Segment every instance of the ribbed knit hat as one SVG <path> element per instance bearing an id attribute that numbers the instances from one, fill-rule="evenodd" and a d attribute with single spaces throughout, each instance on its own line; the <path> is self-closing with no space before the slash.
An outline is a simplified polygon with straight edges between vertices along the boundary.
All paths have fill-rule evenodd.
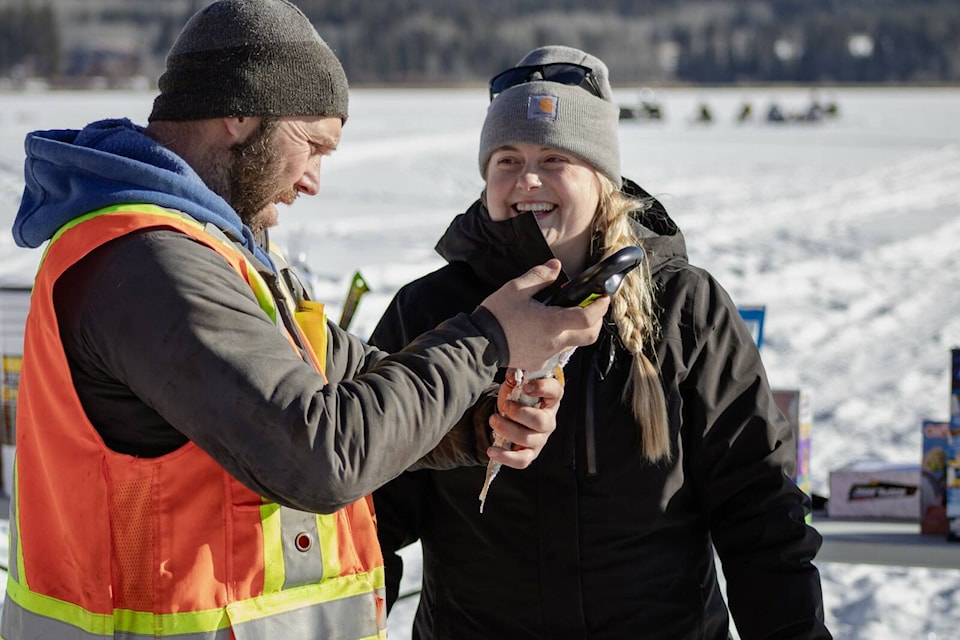
<path id="1" fill-rule="evenodd" d="M 488 161 L 495 150 L 505 145 L 525 143 L 564 150 L 583 159 L 620 186 L 621 182 L 618 128 L 619 108 L 614 104 L 608 69 L 601 60 L 580 50 L 564 46 L 546 46 L 531 51 L 517 63 L 517 67 L 556 63 L 571 63 L 589 67 L 600 94 L 596 96 L 584 87 L 539 80 L 534 80 L 508 88 L 494 98 L 488 108 L 480 139 L 479 162 L 481 175 L 485 177 Z"/>
<path id="2" fill-rule="evenodd" d="M 158 80 L 160 94 L 156 97 L 149 120 L 173 120 L 178 121 L 241 116 L 338 116 L 345 121 L 348 113 L 348 84 L 341 63 L 299 8 L 285 0 L 220 0 L 209 5 L 192 16 L 178 36 L 166 59 L 166 70 Z"/>

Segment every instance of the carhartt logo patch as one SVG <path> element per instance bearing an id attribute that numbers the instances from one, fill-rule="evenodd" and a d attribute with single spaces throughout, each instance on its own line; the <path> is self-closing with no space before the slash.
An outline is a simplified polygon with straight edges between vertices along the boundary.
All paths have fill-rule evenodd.
<path id="1" fill-rule="evenodd" d="M 556 120 L 559 100 L 558 96 L 546 95 L 533 95 L 528 98 L 528 113 L 527 118 L 531 120 L 546 120 L 544 119 Z"/>

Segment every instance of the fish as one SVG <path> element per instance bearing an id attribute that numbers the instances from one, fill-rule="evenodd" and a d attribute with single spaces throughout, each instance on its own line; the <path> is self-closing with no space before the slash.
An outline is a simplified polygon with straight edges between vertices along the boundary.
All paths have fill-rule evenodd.
<path id="1" fill-rule="evenodd" d="M 565 380 L 563 370 L 576 348 L 572 348 L 564 351 L 551 358 L 544 368 L 531 373 L 527 373 L 520 369 L 514 370 L 514 387 L 508 395 L 507 398 L 528 406 L 536 406 L 541 399 L 523 394 L 522 389 L 525 380 L 533 380 L 548 377 L 557 378 L 563 386 Z M 479 496 L 480 506 L 480 513 L 483 513 L 488 492 L 493 481 L 503 465 L 490 459 L 487 464 L 485 479 Z M 512 448 L 512 444 L 499 434 L 493 431 L 493 445 L 509 450 Z"/>

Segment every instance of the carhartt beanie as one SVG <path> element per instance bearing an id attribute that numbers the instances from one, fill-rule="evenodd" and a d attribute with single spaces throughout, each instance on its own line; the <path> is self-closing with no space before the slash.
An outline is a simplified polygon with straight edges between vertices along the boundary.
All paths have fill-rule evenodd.
<path id="1" fill-rule="evenodd" d="M 611 179 L 617 186 L 621 186 L 620 159 L 618 130 L 619 108 L 614 104 L 608 69 L 601 60 L 580 50 L 564 46 L 545 46 L 529 52 L 516 66 L 528 66 L 555 63 L 571 63 L 589 67 L 600 93 L 598 98 L 586 88 L 539 80 L 534 80 L 508 88 L 494 98 L 488 108 L 480 139 L 479 162 L 481 175 L 485 177 L 488 162 L 494 151 L 505 145 L 525 143 L 564 150 L 577 156 Z"/>
<path id="2" fill-rule="evenodd" d="M 159 90 L 149 120 L 171 120 L 178 121 L 241 116 L 338 116 L 345 121 L 348 114 L 348 84 L 341 63 L 299 8 L 285 0 L 220 0 L 209 5 L 192 16 L 179 34 L 166 59 L 166 70 L 158 80 Z"/>

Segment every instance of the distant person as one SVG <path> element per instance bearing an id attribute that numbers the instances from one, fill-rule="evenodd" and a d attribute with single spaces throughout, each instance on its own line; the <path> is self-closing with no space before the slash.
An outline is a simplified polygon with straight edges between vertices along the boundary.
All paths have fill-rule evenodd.
<path id="1" fill-rule="evenodd" d="M 807 119 L 817 121 L 830 118 L 836 118 L 839 114 L 839 108 L 835 98 L 831 97 L 822 101 L 818 92 L 814 91 L 811 94 L 811 99 L 810 104 L 806 113 Z"/>
<path id="2" fill-rule="evenodd" d="M 19 388 L 9 570 L 0 634 L 6 638 L 353 639 L 385 637 L 384 570 L 369 493 L 427 455 L 462 416 L 461 430 L 488 426 L 523 445 L 514 451 L 478 446 L 454 461 L 485 465 L 488 458 L 521 469 L 535 459 L 553 428 L 562 386 L 555 380 L 533 382 L 525 390 L 540 402 L 524 408 L 492 384 L 499 367 L 537 368 L 562 349 L 595 340 L 608 299 L 587 310 L 548 308 L 530 298 L 559 274 L 559 262 L 537 265 L 391 357 L 326 322 L 321 305 L 305 298 L 295 273 L 269 252 L 267 229 L 278 222 L 278 206 L 318 192 L 321 162 L 338 147 L 348 112 L 348 85 L 341 64 L 301 11 L 285 0 L 222 0 L 197 11 L 180 33 L 169 54 L 146 129 L 124 119 L 95 122 L 80 130 L 37 131 L 26 136 L 26 186 L 12 232 L 19 246 L 47 247 L 33 287 Z"/>
<path id="3" fill-rule="evenodd" d="M 824 108 L 825 113 L 829 117 L 839 117 L 839 105 L 834 98 L 829 99 Z"/>
<path id="4" fill-rule="evenodd" d="M 806 110 L 797 118 L 806 122 L 820 122 L 825 116 L 825 109 L 820 103 L 819 99 L 815 93 L 811 95 L 811 100 Z"/>
<path id="5" fill-rule="evenodd" d="M 805 113 L 803 114 L 802 119 L 807 122 L 820 122 L 825 116 L 825 111 L 819 104 L 815 103 L 810 105 Z"/>
<path id="6" fill-rule="evenodd" d="M 663 114 L 662 109 L 659 103 L 644 102 L 642 105 L 643 112 L 648 119 L 657 120 L 663 119 Z"/>
<path id="7" fill-rule="evenodd" d="M 815 89 L 810 92 L 810 103 L 807 109 L 803 114 L 802 119 L 811 122 L 818 122 L 826 118 L 829 114 L 829 105 L 825 105 L 822 101 L 818 91 Z"/>
<path id="8" fill-rule="evenodd" d="M 640 92 L 640 106 L 645 118 L 650 119 L 659 120 L 663 118 L 663 112 L 660 103 L 657 99 L 654 91 L 650 88 L 644 87 Z"/>
<path id="9" fill-rule="evenodd" d="M 704 124 L 710 124 L 713 120 L 712 111 L 707 103 L 701 102 L 697 108 L 695 119 L 696 122 Z"/>
<path id="10" fill-rule="evenodd" d="M 773 122 L 778 123 L 786 121 L 786 117 L 780 107 L 777 103 L 772 103 L 769 108 L 767 114 L 767 122 Z"/>
<path id="11" fill-rule="evenodd" d="M 744 123 L 750 121 L 752 118 L 752 104 L 749 102 L 744 102 L 741 107 L 740 111 L 738 112 L 737 119 L 738 123 Z"/>
<path id="12" fill-rule="evenodd" d="M 560 259 L 569 279 L 625 245 L 642 245 L 648 258 L 614 297 L 603 331 L 596 343 L 576 349 L 563 371 L 565 390 L 555 431 L 534 463 L 521 474 L 505 468 L 490 487 L 482 514 L 477 498 L 486 477 L 483 467 L 408 472 L 375 492 L 379 536 L 387 561 L 388 604 L 396 600 L 403 567 L 397 550 L 419 539 L 423 552 L 423 581 L 413 634 L 418 640 L 555 639 L 727 639 L 730 626 L 727 601 L 742 638 L 830 639 L 824 624 L 820 577 L 812 563 L 821 543 L 820 535 L 803 521 L 811 502 L 792 480 L 798 455 L 791 428 L 776 407 L 754 339 L 726 291 L 707 271 L 689 264 L 682 234 L 659 202 L 621 174 L 617 116 L 606 65 L 590 54 L 569 47 L 549 46 L 533 50 L 490 82 L 492 99 L 480 135 L 479 167 L 486 184 L 479 199 L 455 218 L 436 246 L 447 265 L 401 288 L 372 334 L 371 342 L 389 350 L 400 350 L 422 331 L 473 307 L 503 283 L 552 256 Z M 725 572 L 727 602 L 719 586 L 714 548 Z"/>

